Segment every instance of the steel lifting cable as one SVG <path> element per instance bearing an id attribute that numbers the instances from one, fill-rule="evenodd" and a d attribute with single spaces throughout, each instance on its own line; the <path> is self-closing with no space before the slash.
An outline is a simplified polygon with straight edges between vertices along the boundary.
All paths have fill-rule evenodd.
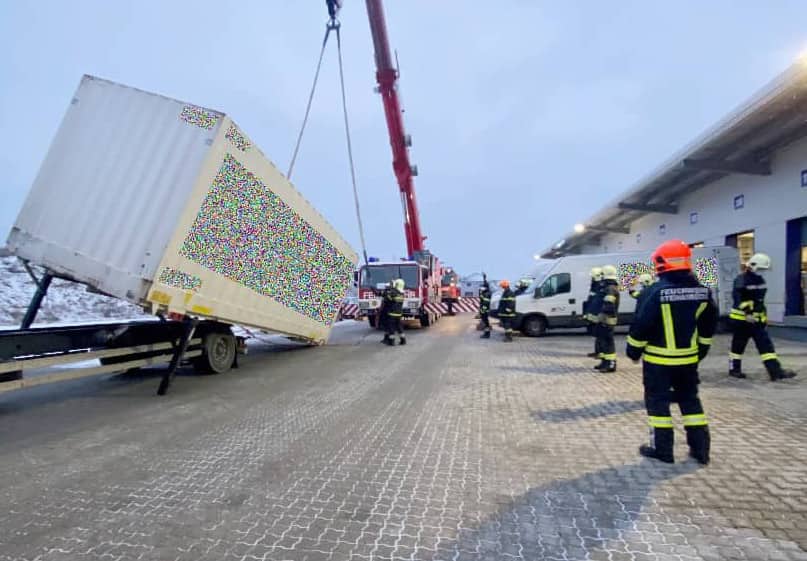
<path id="1" fill-rule="evenodd" d="M 336 30 L 337 44 L 342 102 L 345 130 L 346 140 L 353 192 L 355 208 L 362 249 L 365 265 L 368 265 L 368 260 L 362 219 L 361 215 L 359 197 L 356 178 L 348 116 L 342 54 L 340 28 L 337 23 Z"/>
<path id="2" fill-rule="evenodd" d="M 287 175 L 290 181 L 309 117 L 314 95 L 316 90 L 326 47 L 331 31 L 336 31 L 341 94 L 345 132 L 355 207 L 363 258 L 367 265 L 368 260 L 356 178 L 347 107 L 341 44 L 340 23 L 333 17 L 327 24 L 326 31 L 318 61 L 312 86 L 309 96 L 303 122 L 297 140 Z"/>
<path id="3" fill-rule="evenodd" d="M 315 93 L 327 43 L 330 33 L 333 27 L 330 21 L 327 26 L 320 53 L 312 86 L 308 99 L 304 117 L 297 140 L 286 177 L 290 180 L 299 151 L 304 133 L 309 117 L 314 95 Z"/>

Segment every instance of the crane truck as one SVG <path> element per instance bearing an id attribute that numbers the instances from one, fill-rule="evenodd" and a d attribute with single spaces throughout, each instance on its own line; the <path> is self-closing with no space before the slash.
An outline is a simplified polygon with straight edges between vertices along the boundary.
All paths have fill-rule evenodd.
<path id="1" fill-rule="evenodd" d="M 417 168 L 411 164 L 408 150 L 412 143 L 411 138 L 405 131 L 401 106 L 397 88 L 399 73 L 393 63 L 383 7 L 381 0 L 365 0 L 374 47 L 377 87 L 382 99 L 393 157 L 393 167 L 401 197 L 404 219 L 404 227 L 408 259 L 397 262 L 368 261 L 359 270 L 359 297 L 360 315 L 367 318 L 371 325 L 378 326 L 379 312 L 381 305 L 380 291 L 393 278 L 402 278 L 405 282 L 405 294 L 404 319 L 419 320 L 423 327 L 429 326 L 440 318 L 441 284 L 441 269 L 439 261 L 424 245 L 426 238 L 422 233 L 413 179 L 417 174 Z M 332 16 L 342 3 L 334 0 L 328 0 L 328 6 Z"/>

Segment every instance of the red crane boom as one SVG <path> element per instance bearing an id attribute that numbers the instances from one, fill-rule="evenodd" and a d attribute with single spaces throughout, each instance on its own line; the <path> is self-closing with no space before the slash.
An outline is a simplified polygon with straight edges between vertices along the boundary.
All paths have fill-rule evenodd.
<path id="1" fill-rule="evenodd" d="M 422 234 L 413 181 L 413 169 L 409 159 L 408 148 L 409 142 L 405 132 L 402 113 L 397 89 L 398 71 L 393 65 L 383 7 L 381 0 L 366 0 L 367 9 L 374 46 L 376 66 L 376 75 L 379 91 L 382 97 L 393 156 L 393 167 L 400 191 L 404 215 L 404 225 L 408 255 L 411 259 L 418 252 L 424 251 L 424 241 L 426 237 Z"/>

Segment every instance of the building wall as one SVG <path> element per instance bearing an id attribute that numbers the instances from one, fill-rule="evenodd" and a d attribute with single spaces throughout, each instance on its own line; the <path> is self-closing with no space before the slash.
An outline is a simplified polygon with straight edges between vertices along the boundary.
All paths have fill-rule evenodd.
<path id="1" fill-rule="evenodd" d="M 642 250 L 651 251 L 665 239 L 679 238 L 689 243 L 703 242 L 705 246 L 724 245 L 726 236 L 754 229 L 754 251 L 766 253 L 772 258 L 772 268 L 766 275 L 769 288 L 767 302 L 771 321 L 781 322 L 784 316 L 786 220 L 807 216 L 807 187 L 801 187 L 802 171 L 807 170 L 807 138 L 774 155 L 771 176 L 730 175 L 686 197 L 679 202 L 678 215 L 654 214 L 648 215 L 631 224 L 631 233 L 627 235 L 611 234 L 604 236 L 598 246 L 585 246 L 584 253 Z M 738 209 L 734 208 L 735 196 L 744 196 L 744 206 Z M 697 222 L 691 223 L 691 213 L 697 213 Z"/>

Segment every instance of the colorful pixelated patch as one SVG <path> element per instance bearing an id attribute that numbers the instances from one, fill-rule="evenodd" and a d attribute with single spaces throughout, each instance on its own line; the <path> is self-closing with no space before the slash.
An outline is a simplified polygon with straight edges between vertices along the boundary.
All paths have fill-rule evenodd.
<path id="1" fill-rule="evenodd" d="M 247 139 L 233 123 L 226 132 L 225 137 L 232 142 L 235 147 L 244 152 L 245 152 L 251 147 L 251 143 Z"/>
<path id="2" fill-rule="evenodd" d="M 654 276 L 655 273 L 654 268 L 650 262 L 631 262 L 629 263 L 622 263 L 618 265 L 619 279 L 619 283 L 621 291 L 628 291 L 631 287 L 635 279 L 641 275 L 646 273 Z"/>
<path id="3" fill-rule="evenodd" d="M 713 257 L 706 258 L 699 258 L 695 260 L 694 267 L 696 276 L 704 286 L 715 289 L 718 285 L 719 273 L 719 267 L 717 258 Z"/>
<path id="4" fill-rule="evenodd" d="M 202 282 L 200 278 L 172 268 L 163 268 L 157 280 L 163 284 L 184 290 L 193 291 L 197 291 L 201 286 Z"/>
<path id="5" fill-rule="evenodd" d="M 217 123 L 219 116 L 214 113 L 199 107 L 189 105 L 183 107 L 179 117 L 179 119 L 189 124 L 197 126 L 210 131 Z"/>
<path id="6" fill-rule="evenodd" d="M 228 152 L 180 250 L 183 256 L 318 322 L 328 325 L 336 318 L 340 300 L 346 292 L 352 278 L 353 263 Z"/>

